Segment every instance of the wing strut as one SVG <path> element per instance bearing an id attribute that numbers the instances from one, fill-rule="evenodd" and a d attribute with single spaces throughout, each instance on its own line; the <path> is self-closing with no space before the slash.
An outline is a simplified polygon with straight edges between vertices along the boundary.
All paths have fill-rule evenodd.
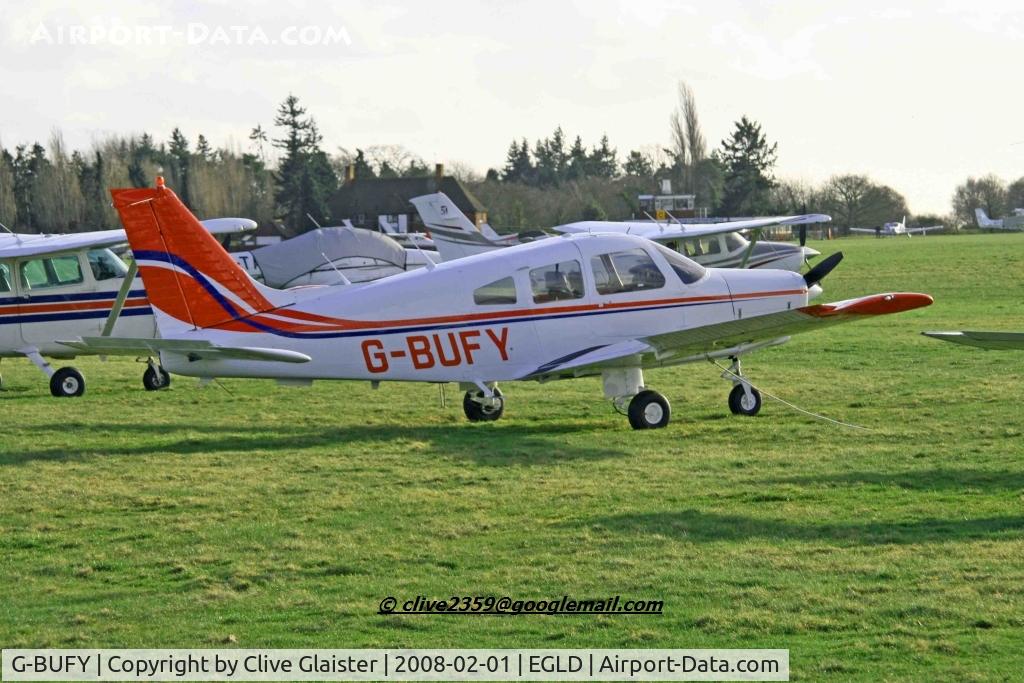
<path id="1" fill-rule="evenodd" d="M 746 268 L 750 257 L 759 238 L 761 233 L 761 229 L 753 229 L 750 233 L 751 237 L 749 246 L 744 253 L 740 266 L 740 268 Z"/>
<path id="2" fill-rule="evenodd" d="M 138 271 L 137 262 L 133 259 L 129 265 L 122 284 L 115 299 L 113 306 L 101 332 L 101 336 L 106 337 L 110 336 L 123 308 L 124 304 L 133 284 Z"/>

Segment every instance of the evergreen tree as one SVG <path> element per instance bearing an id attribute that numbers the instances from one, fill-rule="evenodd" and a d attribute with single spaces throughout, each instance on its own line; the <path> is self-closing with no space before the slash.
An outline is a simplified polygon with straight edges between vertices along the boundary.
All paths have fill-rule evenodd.
<path id="1" fill-rule="evenodd" d="M 601 139 L 600 146 L 593 149 L 588 159 L 589 175 L 602 178 L 610 179 L 618 176 L 618 168 L 617 153 L 615 149 L 610 146 L 609 137 L 605 134 Z"/>
<path id="2" fill-rule="evenodd" d="M 189 149 L 189 143 L 179 128 L 175 127 L 172 133 L 168 148 L 173 174 L 173 182 L 175 190 L 185 205 L 191 208 L 190 177 L 191 153 Z"/>
<path id="3" fill-rule="evenodd" d="M 275 125 L 284 129 L 283 137 L 274 139 L 273 144 L 284 152 L 275 177 L 276 190 L 275 199 L 289 228 L 300 230 L 304 226 L 311 227 L 308 216 L 323 224 L 328 218 L 328 200 L 337 187 L 337 179 L 326 153 L 319 147 L 322 140 L 314 121 L 299 104 L 298 98 L 290 94 L 279 107 L 274 120 Z"/>
<path id="4" fill-rule="evenodd" d="M 207 161 L 212 159 L 214 152 L 204 135 L 200 134 L 197 140 L 195 153 L 197 157 Z"/>
<path id="5" fill-rule="evenodd" d="M 582 141 L 581 137 L 577 135 L 568 154 L 568 160 L 567 177 L 571 180 L 576 180 L 587 177 L 590 173 L 588 156 Z"/>
<path id="6" fill-rule="evenodd" d="M 506 164 L 502 172 L 502 181 L 510 182 L 528 183 L 532 181 L 535 171 L 527 141 L 524 137 L 519 145 L 514 139 L 510 146 L 507 155 Z"/>
<path id="7" fill-rule="evenodd" d="M 722 142 L 721 159 L 725 166 L 725 185 L 720 212 L 726 215 L 757 215 L 769 203 L 768 192 L 773 185 L 772 169 L 776 161 L 777 143 L 769 145 L 760 125 L 743 116 L 730 137 Z"/>
<path id="8" fill-rule="evenodd" d="M 654 176 L 654 168 L 652 162 L 647 156 L 636 150 L 632 150 L 629 155 L 623 166 L 623 172 L 627 175 L 648 178 Z"/>

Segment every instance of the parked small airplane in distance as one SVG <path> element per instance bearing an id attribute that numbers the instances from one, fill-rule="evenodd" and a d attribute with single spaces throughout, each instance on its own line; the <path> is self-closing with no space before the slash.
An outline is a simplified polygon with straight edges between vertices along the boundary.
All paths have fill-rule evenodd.
<path id="1" fill-rule="evenodd" d="M 927 331 L 921 333 L 926 336 L 954 343 L 991 350 L 1017 350 L 1024 349 L 1024 332 L 971 331 Z"/>
<path id="2" fill-rule="evenodd" d="M 121 229 L 64 234 L 36 234 L 0 233 L 0 357 L 27 357 L 49 377 L 51 393 L 55 396 L 80 396 L 85 390 L 85 377 L 74 367 L 52 368 L 46 357 L 69 359 L 79 353 L 55 342 L 70 335 L 151 337 L 156 333 L 152 313 L 141 282 L 135 282 L 136 265 L 128 266 L 109 248 L 127 243 L 125 231 Z M 225 235 L 256 229 L 256 222 L 239 218 L 220 218 L 202 221 L 202 225 L 212 234 Z M 167 387 L 170 377 L 150 358 L 143 379 L 145 387 L 151 390 Z"/>
<path id="3" fill-rule="evenodd" d="M 650 239 L 684 255 L 707 267 L 769 268 L 799 271 L 809 259 L 819 256 L 819 252 L 804 245 L 806 236 L 802 229 L 800 246 L 780 242 L 759 241 L 760 232 L 769 227 L 813 224 L 830 221 L 831 217 L 821 214 L 806 215 L 701 224 L 642 222 L 585 221 L 556 226 L 551 229 L 556 233 L 615 233 L 636 235 Z M 442 257 L 446 261 L 551 236 L 541 231 L 500 236 L 486 223 L 479 230 L 443 192 L 411 198 L 412 202 L 430 231 Z M 747 240 L 739 231 L 751 231 L 755 239 Z"/>
<path id="4" fill-rule="evenodd" d="M 881 226 L 872 228 L 850 228 L 850 232 L 873 234 L 877 237 L 899 236 L 904 235 L 909 238 L 914 234 L 922 234 L 926 235 L 929 231 L 939 231 L 945 229 L 942 225 L 908 228 L 906 225 L 906 216 L 904 216 L 902 221 L 892 222 L 888 222 Z"/>
<path id="5" fill-rule="evenodd" d="M 975 210 L 978 226 L 981 228 L 1015 230 L 1024 230 L 1024 209 L 1020 208 L 1014 209 L 1012 215 L 996 219 L 991 219 L 983 208 L 975 208 Z"/>
<path id="6" fill-rule="evenodd" d="M 160 177 L 155 188 L 112 190 L 113 202 L 124 224 L 156 318 L 160 339 L 81 338 L 64 341 L 71 348 L 111 354 L 157 353 L 168 371 L 198 377 L 263 377 L 291 384 L 321 379 L 339 379 L 456 382 L 466 391 L 462 408 L 471 421 L 497 420 L 502 415 L 506 401 L 495 383 L 508 380 L 551 380 L 592 375 L 602 376 L 605 395 L 640 429 L 665 427 L 670 417 L 669 401 L 645 385 L 642 370 L 715 358 L 732 358 L 729 406 L 734 413 L 755 415 L 762 400 L 740 370 L 741 355 L 788 341 L 793 334 L 843 322 L 915 309 L 933 303 L 928 295 L 907 293 L 878 294 L 821 305 L 808 305 L 809 294 L 843 257 L 835 253 L 803 276 L 789 271 L 709 269 L 661 245 L 634 235 L 580 234 L 541 240 L 379 280 L 359 288 L 335 287 L 274 290 L 253 281 L 205 231 Z"/>
<path id="7" fill-rule="evenodd" d="M 359 284 L 433 264 L 441 260 L 436 252 L 406 249 L 388 235 L 373 231 L 348 227 L 326 227 L 310 231 L 289 239 L 250 251 L 232 252 L 232 258 L 253 278 L 276 289 L 284 289 L 297 286 Z"/>

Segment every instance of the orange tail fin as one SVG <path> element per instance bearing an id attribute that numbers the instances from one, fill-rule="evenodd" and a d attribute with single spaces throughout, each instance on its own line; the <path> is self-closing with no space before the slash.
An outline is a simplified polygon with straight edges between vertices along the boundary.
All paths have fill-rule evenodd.
<path id="1" fill-rule="evenodd" d="M 293 298 L 285 292 L 268 288 L 252 280 L 231 258 L 223 248 L 170 189 L 164 186 L 162 178 L 158 178 L 156 188 L 112 189 L 111 193 L 147 291 L 147 296 L 152 306 L 164 315 L 192 328 L 232 327 L 231 323 L 293 302 Z M 162 319 L 157 315 L 158 327 Z"/>

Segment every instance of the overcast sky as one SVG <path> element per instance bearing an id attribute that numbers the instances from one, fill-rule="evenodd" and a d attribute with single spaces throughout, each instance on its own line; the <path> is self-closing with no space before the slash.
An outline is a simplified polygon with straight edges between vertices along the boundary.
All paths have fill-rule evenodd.
<path id="1" fill-rule="evenodd" d="M 1024 97 L 1019 79 L 1024 13 L 1019 2 L 701 2 L 443 2 L 277 2 L 263 3 L 210 2 L 106 3 L 95 3 L 7 2 L 0 17 L 0 82 L 4 83 L 0 139 L 5 146 L 46 138 L 58 126 L 72 147 L 83 147 L 107 133 L 150 132 L 162 141 L 178 125 L 192 141 L 202 132 L 216 145 L 244 146 L 254 124 L 271 125 L 276 105 L 292 91 L 318 120 L 327 150 L 401 143 L 428 161 L 462 162 L 482 171 L 502 164 L 512 137 L 544 138 L 558 125 L 592 145 L 606 132 L 622 158 L 630 149 L 669 144 L 668 118 L 676 103 L 675 85 L 681 78 L 693 87 L 709 145 L 718 145 L 742 114 L 761 122 L 770 140 L 778 143 L 777 176 L 819 182 L 836 173 L 863 173 L 904 193 L 912 211 L 948 213 L 953 188 L 968 176 L 993 172 L 1009 181 L 1024 175 Z"/>

